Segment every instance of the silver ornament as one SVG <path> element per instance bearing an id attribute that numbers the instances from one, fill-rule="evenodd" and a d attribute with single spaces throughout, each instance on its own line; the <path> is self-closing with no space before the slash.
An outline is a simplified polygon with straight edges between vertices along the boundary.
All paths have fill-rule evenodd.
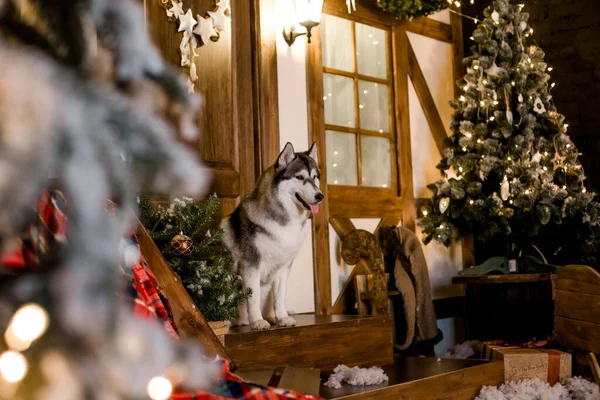
<path id="1" fill-rule="evenodd" d="M 525 21 L 521 21 L 519 25 L 520 30 L 521 32 L 525 31 L 527 27 L 527 23 Z"/>
<path id="2" fill-rule="evenodd" d="M 505 175 L 501 185 L 501 197 L 504 201 L 508 200 L 510 193 L 510 188 L 509 183 L 507 179 L 506 175 Z"/>
<path id="3" fill-rule="evenodd" d="M 523 100 L 523 95 L 521 94 L 519 94 L 518 99 L 519 103 L 522 103 L 524 99 Z"/>
<path id="4" fill-rule="evenodd" d="M 513 114 L 509 109 L 506 113 L 506 116 L 508 123 L 512 125 L 513 121 Z"/>
<path id="5" fill-rule="evenodd" d="M 440 199 L 439 205 L 439 209 L 442 214 L 444 214 L 447 210 L 449 206 L 450 200 L 448 197 L 443 197 L 445 198 Z"/>
<path id="6" fill-rule="evenodd" d="M 498 22 L 500 19 L 500 14 L 496 11 L 494 11 L 491 15 L 492 20 L 496 22 Z"/>

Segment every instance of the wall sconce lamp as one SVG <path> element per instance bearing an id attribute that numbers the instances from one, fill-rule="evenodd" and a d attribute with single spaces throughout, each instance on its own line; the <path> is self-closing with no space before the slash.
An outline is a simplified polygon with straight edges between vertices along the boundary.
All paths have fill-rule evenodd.
<path id="1" fill-rule="evenodd" d="M 294 22 L 296 21 L 307 30 L 306 32 L 300 33 L 296 31 L 295 24 L 292 22 L 286 25 L 283 30 L 283 37 L 290 47 L 294 42 L 297 36 L 306 35 L 308 43 L 311 43 L 311 29 L 320 24 L 320 22 L 324 0 L 293 0 L 294 9 L 293 14 Z"/>

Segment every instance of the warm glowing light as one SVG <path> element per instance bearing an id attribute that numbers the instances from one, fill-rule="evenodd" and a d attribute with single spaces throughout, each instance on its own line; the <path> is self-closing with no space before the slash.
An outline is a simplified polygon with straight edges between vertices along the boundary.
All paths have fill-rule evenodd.
<path id="1" fill-rule="evenodd" d="M 566 129 L 570 126 L 568 124 L 564 124 L 564 128 Z"/>
<path id="2" fill-rule="evenodd" d="M 569 145 L 568 143 L 566 146 L 567 149 L 571 147 L 570 143 Z"/>
<path id="3" fill-rule="evenodd" d="M 514 82 L 513 80 L 511 83 L 512 86 L 515 86 L 516 84 L 515 80 Z"/>
<path id="4" fill-rule="evenodd" d="M 323 100 L 327 100 L 327 97 L 325 96 L 324 95 Z"/>
<path id="5" fill-rule="evenodd" d="M 550 72 L 553 71 L 553 67 L 549 67 L 546 69 Z"/>
<path id="6" fill-rule="evenodd" d="M 544 152 L 544 155 L 547 156 L 548 156 L 548 152 Z"/>
<path id="7" fill-rule="evenodd" d="M 481 143 L 482 142 L 481 139 L 477 139 L 477 143 Z"/>
<path id="8" fill-rule="evenodd" d="M 459 100 L 462 102 L 466 101 L 465 100 L 465 97 L 464 96 L 460 96 Z"/>
<path id="9" fill-rule="evenodd" d="M 586 191 L 586 188 L 583 188 L 582 191 L 582 193 L 586 193 L 587 189 Z"/>
<path id="10" fill-rule="evenodd" d="M 335 163 L 333 165 L 334 168 L 338 166 L 337 165 L 339 164 Z"/>
<path id="11" fill-rule="evenodd" d="M 366 94 L 368 93 L 368 90 L 364 90 L 363 93 Z"/>
<path id="12" fill-rule="evenodd" d="M 338 151 L 334 151 L 333 154 L 336 155 L 338 154 Z"/>
<path id="13" fill-rule="evenodd" d="M 149 383 L 147 388 L 147 392 L 149 396 L 152 400 L 165 400 L 169 398 L 172 392 L 172 386 L 170 382 L 166 378 L 162 377 L 156 377 L 151 379 Z"/>
<path id="14" fill-rule="evenodd" d="M 566 184 L 564 187 L 563 185 L 563 190 L 566 190 L 567 189 Z"/>
<path id="15" fill-rule="evenodd" d="M 495 105 L 498 105 L 500 103 L 497 101 L 493 101 L 494 106 Z"/>
<path id="16" fill-rule="evenodd" d="M 361 108 L 364 108 L 364 105 L 360 104 L 359 107 L 359 108 L 363 109 Z"/>
<path id="17" fill-rule="evenodd" d="M 471 133 L 467 133 L 466 136 L 467 138 L 471 138 L 472 136 L 472 134 Z"/>
<path id="18" fill-rule="evenodd" d="M 510 202 L 508 203 L 513 204 L 513 200 L 512 199 L 508 201 Z"/>
<path id="19" fill-rule="evenodd" d="M 424 215 L 422 216 L 427 216 L 428 215 L 428 211 L 427 210 L 423 210 L 422 214 Z"/>
<path id="20" fill-rule="evenodd" d="M 44 334 L 48 327 L 49 319 L 47 312 L 40 306 L 34 303 L 22 305 L 13 316 L 5 333 L 5 338 L 9 347 L 16 350 L 22 351 L 28 348 L 32 342 Z"/>
<path id="21" fill-rule="evenodd" d="M 471 201 L 469 202 L 471 205 L 475 203 L 474 202 L 473 200 L 469 200 Z"/>
<path id="22" fill-rule="evenodd" d="M 551 86 L 553 89 L 556 85 L 557 84 L 553 82 L 551 85 Z"/>
<path id="23" fill-rule="evenodd" d="M 373 45 L 377 45 L 378 43 L 378 41 L 373 41 Z"/>
<path id="24" fill-rule="evenodd" d="M 509 160 L 510 162 L 511 158 L 510 155 L 509 157 L 508 155 L 507 160 Z"/>
<path id="25" fill-rule="evenodd" d="M 490 116 L 490 121 L 494 121 L 495 119 L 495 118 L 493 115 L 491 118 Z"/>
<path id="26" fill-rule="evenodd" d="M 334 184 L 338 184 L 338 181 L 336 180 L 334 180 Z"/>
<path id="27" fill-rule="evenodd" d="M 462 149 L 462 151 L 466 151 L 467 150 L 464 146 Z"/>
<path id="28" fill-rule="evenodd" d="M 442 223 L 439 227 L 439 229 L 444 229 L 444 225 Z"/>
<path id="29" fill-rule="evenodd" d="M 486 85 L 487 85 L 488 81 L 487 80 L 483 80 L 483 84 Z"/>
<path id="30" fill-rule="evenodd" d="M 459 171 L 462 172 L 463 172 L 463 167 L 459 167 Z"/>
<path id="31" fill-rule="evenodd" d="M 478 70 L 479 68 L 478 64 L 477 66 L 476 64 L 473 68 L 475 69 L 473 70 Z"/>
<path id="32" fill-rule="evenodd" d="M 475 40 L 473 36 L 472 37 L 471 35 L 470 40 L 474 40 L 473 41 Z"/>
<path id="33" fill-rule="evenodd" d="M 527 191 L 526 189 L 525 194 L 529 194 L 530 193 L 528 189 Z"/>
<path id="34" fill-rule="evenodd" d="M 547 167 L 545 165 L 543 168 L 544 171 L 547 171 Z"/>
<path id="35" fill-rule="evenodd" d="M 485 105 L 485 103 L 482 99 L 482 101 L 480 101 L 480 105 L 483 106 Z"/>
<path id="36" fill-rule="evenodd" d="M 519 148 L 519 145 L 515 145 L 515 148 Z"/>
<path id="37" fill-rule="evenodd" d="M 27 361 L 24 356 L 20 353 L 13 351 L 5 351 L 0 357 L 0 376 L 6 381 L 10 383 L 15 383 L 21 381 L 27 373 L 28 367 Z"/>

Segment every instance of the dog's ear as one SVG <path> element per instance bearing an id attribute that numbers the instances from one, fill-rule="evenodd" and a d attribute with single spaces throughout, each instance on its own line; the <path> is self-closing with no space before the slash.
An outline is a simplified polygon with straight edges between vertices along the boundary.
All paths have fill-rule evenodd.
<path id="1" fill-rule="evenodd" d="M 295 152 L 293 146 L 290 142 L 287 142 L 287 143 L 284 148 L 281 152 L 277 159 L 276 168 L 279 169 L 285 168 L 296 156 L 295 157 Z"/>
<path id="2" fill-rule="evenodd" d="M 313 142 L 313 143 L 308 152 L 308 156 L 312 158 L 317 164 L 318 162 L 318 158 L 316 142 Z"/>

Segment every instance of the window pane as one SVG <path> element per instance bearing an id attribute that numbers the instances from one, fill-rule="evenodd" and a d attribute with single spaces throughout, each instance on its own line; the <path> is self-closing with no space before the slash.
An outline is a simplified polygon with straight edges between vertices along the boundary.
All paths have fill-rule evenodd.
<path id="1" fill-rule="evenodd" d="M 390 139 L 371 136 L 361 135 L 362 179 L 363 186 L 384 187 L 391 187 L 391 173 Z"/>
<path id="2" fill-rule="evenodd" d="M 353 79 L 341 76 L 327 74 L 323 74 L 325 123 L 330 124 L 347 127 L 355 127 L 354 83 Z"/>
<path id="3" fill-rule="evenodd" d="M 386 31 L 363 24 L 355 23 L 356 37 L 358 73 L 365 75 L 387 79 L 387 54 Z"/>
<path id="4" fill-rule="evenodd" d="M 357 186 L 357 169 L 356 146 L 356 135 L 352 134 L 330 131 L 326 131 L 326 143 L 327 171 L 327 183 L 335 185 L 348 185 Z"/>
<path id="5" fill-rule="evenodd" d="M 387 85 L 363 81 L 359 81 L 359 98 L 360 120 L 360 128 L 370 130 L 381 132 L 390 132 L 389 108 L 388 99 L 388 87 Z"/>
<path id="6" fill-rule="evenodd" d="M 322 16 L 321 29 L 323 64 L 324 66 L 350 72 L 354 72 L 353 46 L 352 42 L 351 21 L 325 14 Z"/>

